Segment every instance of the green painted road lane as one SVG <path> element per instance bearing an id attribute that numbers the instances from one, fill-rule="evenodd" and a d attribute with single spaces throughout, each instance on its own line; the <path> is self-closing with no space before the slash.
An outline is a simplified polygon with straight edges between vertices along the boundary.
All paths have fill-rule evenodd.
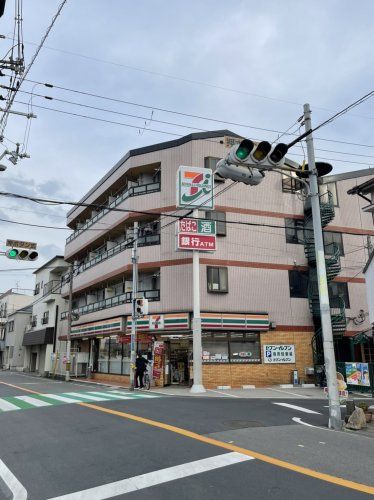
<path id="1" fill-rule="evenodd" d="M 124 400 L 128 401 L 142 399 L 158 398 L 163 396 L 144 393 L 137 393 L 121 391 L 83 391 L 81 392 L 72 392 L 53 394 L 49 394 L 35 393 L 27 395 L 15 396 L 9 396 L 0 398 L 0 413 L 18 410 L 61 405 L 85 402 L 94 402 L 120 401 Z"/>

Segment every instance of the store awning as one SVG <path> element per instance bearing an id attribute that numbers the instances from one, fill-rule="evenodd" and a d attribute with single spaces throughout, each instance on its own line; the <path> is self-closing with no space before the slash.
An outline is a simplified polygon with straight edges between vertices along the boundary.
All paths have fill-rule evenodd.
<path id="1" fill-rule="evenodd" d="M 25 333 L 23 339 L 23 346 L 53 344 L 54 332 L 54 327 L 49 327 L 39 330 L 32 330 Z"/>

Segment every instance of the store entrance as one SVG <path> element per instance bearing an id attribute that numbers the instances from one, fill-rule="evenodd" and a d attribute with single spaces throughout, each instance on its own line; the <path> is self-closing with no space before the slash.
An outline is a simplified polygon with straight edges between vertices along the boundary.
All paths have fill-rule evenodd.
<path id="1" fill-rule="evenodd" d="M 191 349 L 188 340 L 170 340 L 169 361 L 170 384 L 189 385 L 189 363 L 191 355 Z"/>

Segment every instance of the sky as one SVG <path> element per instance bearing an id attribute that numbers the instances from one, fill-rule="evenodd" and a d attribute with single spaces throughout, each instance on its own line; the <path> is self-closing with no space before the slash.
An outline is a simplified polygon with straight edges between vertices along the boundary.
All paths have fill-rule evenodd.
<path id="1" fill-rule="evenodd" d="M 201 129 L 212 130 L 227 128 L 245 137 L 275 141 L 279 134 L 248 128 L 255 127 L 278 131 L 296 131 L 304 102 L 311 104 L 313 125 L 317 124 L 371 90 L 374 79 L 374 66 L 372 56 L 374 3 L 370 0 L 353 3 L 347 0 L 316 0 L 307 3 L 296 0 L 238 1 L 206 0 L 202 1 L 162 0 L 68 0 L 28 75 L 28 79 L 144 105 L 151 109 L 96 98 L 24 81 L 12 109 L 26 112 L 33 92 L 32 110 L 38 117 L 32 120 L 26 151 L 30 156 L 14 166 L 5 159 L 1 162 L 9 168 L 0 174 L 0 191 L 67 200 L 78 200 L 130 149 L 169 140 Z M 370 100 L 317 132 L 315 137 L 343 142 L 315 141 L 317 159 L 332 159 L 335 174 L 374 166 L 374 140 L 371 134 L 374 117 L 374 100 Z M 0 292 L 17 286 L 28 294 L 35 286 L 31 268 L 38 267 L 57 254 L 63 255 L 68 230 L 36 228 L 0 221 L 0 251 L 4 251 L 6 238 L 38 242 L 39 256 L 38 262 L 16 262 L 0 256 Z M 66 207 L 54 207 L 0 196 L 0 219 L 65 228 Z M 23 29 L 26 65 L 30 61 L 60 3 L 54 0 L 23 0 Z M 12 115 L 8 121 L 0 151 L 24 141 L 27 118 Z M 0 33 L 8 37 L 12 35 L 14 24 L 14 0 L 7 0 L 4 16 L 0 20 Z M 235 126 L 153 110 L 152 106 L 247 125 Z M 38 108 L 38 105 L 124 123 L 132 127 L 101 122 Z M 115 114 L 42 98 L 36 94 L 112 110 Z M 5 55 L 13 43 L 8 38 L 0 40 L 1 56 Z M 295 147 L 292 158 L 302 162 L 302 150 Z M 154 120 L 168 121 L 191 128 L 159 123 Z M 142 118 L 127 117 L 117 113 L 136 115 Z M 3 78 L 0 83 L 7 85 L 9 79 Z"/>

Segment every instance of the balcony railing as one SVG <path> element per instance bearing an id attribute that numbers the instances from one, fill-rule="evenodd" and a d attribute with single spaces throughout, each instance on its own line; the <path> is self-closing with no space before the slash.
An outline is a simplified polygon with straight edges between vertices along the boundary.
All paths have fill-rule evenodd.
<path id="1" fill-rule="evenodd" d="M 49 320 L 49 317 L 42 317 L 41 323 L 43 324 L 47 324 Z"/>
<path id="2" fill-rule="evenodd" d="M 61 281 L 59 280 L 52 280 L 50 281 L 44 285 L 43 290 L 43 297 L 51 293 L 59 294 L 61 291 Z"/>
<path id="3" fill-rule="evenodd" d="M 127 292 L 120 295 L 80 307 L 73 310 L 72 312 L 78 314 L 79 316 L 95 312 L 101 310 L 109 308 L 128 303 L 131 303 L 132 299 L 132 292 Z M 139 295 L 141 295 L 149 301 L 160 301 L 160 290 L 146 290 L 144 291 L 139 291 Z M 61 320 L 68 318 L 68 311 L 66 311 L 61 313 Z"/>
<path id="4" fill-rule="evenodd" d="M 131 187 L 127 189 L 119 196 L 105 208 L 93 217 L 87 221 L 83 226 L 75 231 L 67 238 L 66 243 L 68 243 L 74 239 L 80 234 L 108 213 L 109 213 L 111 208 L 114 208 L 127 199 L 131 197 L 161 191 L 161 182 L 155 182 L 153 183 L 136 186 Z"/>
<path id="5" fill-rule="evenodd" d="M 77 270 L 77 274 L 78 274 L 109 258 L 119 253 L 128 248 L 132 248 L 133 244 L 133 239 L 127 240 L 104 252 L 100 254 L 93 259 L 85 263 L 80 265 Z M 140 247 L 160 244 L 160 234 L 151 234 L 153 235 L 148 235 L 138 238 L 138 247 Z"/>

